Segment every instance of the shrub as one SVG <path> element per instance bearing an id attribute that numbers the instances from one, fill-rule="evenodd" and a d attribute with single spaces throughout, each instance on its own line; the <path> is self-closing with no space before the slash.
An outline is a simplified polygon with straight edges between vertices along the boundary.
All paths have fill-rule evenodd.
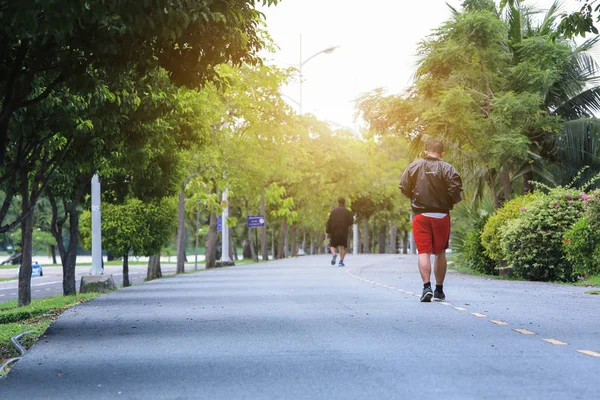
<path id="1" fill-rule="evenodd" d="M 519 216 L 505 224 L 500 230 L 503 253 L 509 266 L 513 268 L 514 275 L 523 279 L 545 281 L 573 281 L 576 277 L 570 263 L 565 259 L 563 249 L 564 235 L 581 217 L 583 213 L 583 201 L 578 191 L 559 187 L 551 190 L 547 195 L 541 196 L 522 208 Z"/>
<path id="2" fill-rule="evenodd" d="M 533 201 L 539 198 L 541 194 L 537 192 L 536 193 L 520 196 L 507 202 L 488 219 L 483 229 L 481 236 L 481 243 L 485 249 L 486 256 L 497 263 L 504 261 L 506 257 L 502 251 L 501 238 L 500 232 L 508 222 L 519 217 L 521 213 L 521 209 L 525 207 Z"/>
<path id="3" fill-rule="evenodd" d="M 487 274 L 497 274 L 497 270 L 495 270 L 495 262 L 486 256 L 481 240 L 481 232 L 488 219 L 488 216 L 482 216 L 479 221 L 477 221 L 472 230 L 468 232 L 465 236 L 460 259 L 464 264 L 466 266 L 480 272 Z"/>
<path id="4" fill-rule="evenodd" d="M 565 258 L 572 264 L 573 274 L 587 276 L 600 273 L 600 234 L 592 228 L 589 222 L 586 218 L 581 218 L 570 230 L 565 233 L 564 248 Z"/>
<path id="5" fill-rule="evenodd" d="M 584 201 L 584 210 L 583 217 L 568 231 L 565 234 L 563 249 L 565 254 L 565 258 L 571 263 L 575 274 L 585 276 L 594 275 L 600 273 L 600 233 L 598 229 L 600 228 L 600 191 L 595 191 L 588 196 L 583 194 L 580 195 Z"/>

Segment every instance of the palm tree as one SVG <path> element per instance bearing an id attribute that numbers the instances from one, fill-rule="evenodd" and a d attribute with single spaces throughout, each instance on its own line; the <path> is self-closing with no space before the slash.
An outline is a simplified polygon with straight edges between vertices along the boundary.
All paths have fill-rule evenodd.
<path id="1" fill-rule="evenodd" d="M 505 0 L 500 5 L 506 9 L 506 21 L 509 27 L 509 43 L 516 63 L 522 59 L 519 45 L 523 40 L 536 38 L 546 45 L 562 46 L 570 49 L 562 65 L 563 69 L 543 95 L 542 109 L 550 115 L 558 117 L 564 122 L 559 132 L 537 132 L 532 137 L 531 160 L 515 173 L 513 179 L 523 177 L 525 191 L 531 191 L 530 181 L 541 180 L 554 184 L 563 185 L 571 183 L 578 185 L 588 181 L 591 177 L 600 173 L 600 120 L 595 118 L 594 113 L 600 110 L 599 66 L 588 52 L 600 40 L 598 36 L 592 38 L 579 45 L 561 38 L 556 32 L 558 13 L 561 4 L 556 0 L 545 14 L 540 24 L 536 25 L 533 17 L 539 13 L 526 7 L 518 0 Z M 574 182 L 580 171 L 587 167 L 586 171 Z"/>

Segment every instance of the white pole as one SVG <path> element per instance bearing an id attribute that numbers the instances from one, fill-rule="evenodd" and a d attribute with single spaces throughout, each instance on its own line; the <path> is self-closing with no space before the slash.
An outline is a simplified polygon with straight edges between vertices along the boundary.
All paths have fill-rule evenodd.
<path id="1" fill-rule="evenodd" d="M 223 210 L 222 219 L 222 254 L 221 261 L 226 262 L 230 262 L 229 255 L 229 229 L 227 225 L 227 221 L 229 212 L 229 207 L 227 206 L 228 198 L 228 189 L 223 190 L 222 199 Z"/>
<path id="2" fill-rule="evenodd" d="M 357 223 L 356 222 L 353 226 L 353 255 L 358 255 L 359 241 L 359 227 Z"/>
<path id="3" fill-rule="evenodd" d="M 92 217 L 92 264 L 91 275 L 103 275 L 102 252 L 101 225 L 101 188 L 98 174 L 95 174 L 92 179 L 91 184 L 91 199 L 92 207 L 91 205 Z"/>
<path id="4" fill-rule="evenodd" d="M 198 269 L 198 253 L 199 231 L 200 219 L 199 221 L 200 215 L 200 206 L 198 201 L 197 200 L 196 221 L 196 226 L 195 251 L 195 263 L 194 270 L 197 271 Z"/>

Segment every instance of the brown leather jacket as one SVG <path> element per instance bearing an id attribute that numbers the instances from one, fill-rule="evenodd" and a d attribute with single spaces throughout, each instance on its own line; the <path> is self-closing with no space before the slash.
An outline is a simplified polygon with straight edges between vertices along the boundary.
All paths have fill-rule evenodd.
<path id="1" fill-rule="evenodd" d="M 462 190 L 462 180 L 455 168 L 451 165 L 436 157 L 428 156 L 425 158 L 417 161 L 410 164 L 403 174 L 401 179 L 400 188 L 403 194 L 411 200 L 411 208 L 417 214 L 428 212 L 433 212 L 446 213 L 453 209 L 454 205 L 462 200 L 461 194 Z"/>

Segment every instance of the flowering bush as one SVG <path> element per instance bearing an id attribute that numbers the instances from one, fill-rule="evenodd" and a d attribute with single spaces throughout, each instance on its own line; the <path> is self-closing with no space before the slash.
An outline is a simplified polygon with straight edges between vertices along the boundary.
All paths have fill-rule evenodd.
<path id="1" fill-rule="evenodd" d="M 595 191 L 589 195 L 583 194 L 580 195 L 584 204 L 584 210 L 583 217 L 568 231 L 565 234 L 563 246 L 566 259 L 571 263 L 574 273 L 578 275 L 586 276 L 600 273 L 600 191 Z"/>
<path id="2" fill-rule="evenodd" d="M 505 203 L 501 208 L 497 210 L 495 214 L 488 219 L 481 235 L 481 243 L 485 249 L 485 254 L 497 264 L 507 259 L 502 251 L 501 238 L 500 232 L 508 222 L 517 218 L 527 210 L 527 205 L 541 196 L 541 193 L 536 193 L 520 196 Z"/>
<path id="3" fill-rule="evenodd" d="M 540 196 L 524 207 L 521 207 L 519 216 L 509 221 L 499 229 L 501 240 L 502 253 L 514 275 L 520 278 L 529 280 L 550 281 L 558 280 L 565 281 L 572 281 L 578 276 L 573 270 L 571 263 L 565 258 L 563 245 L 566 232 L 582 217 L 584 201 L 579 192 L 573 189 L 555 188 L 546 195 Z"/>

